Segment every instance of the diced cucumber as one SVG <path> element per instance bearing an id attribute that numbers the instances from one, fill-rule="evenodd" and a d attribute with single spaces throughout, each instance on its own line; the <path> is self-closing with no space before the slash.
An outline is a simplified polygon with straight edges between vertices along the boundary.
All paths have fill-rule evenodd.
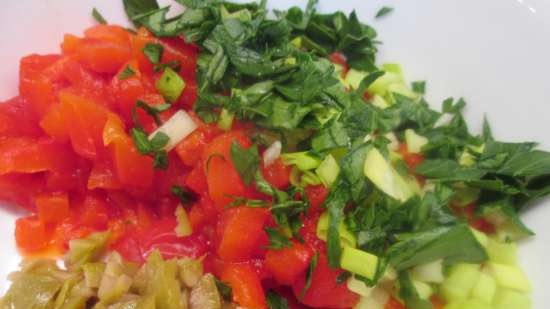
<path id="1" fill-rule="evenodd" d="M 471 228 L 470 229 L 474 235 L 477 241 L 486 249 L 490 241 L 490 238 L 484 233 L 475 229 Z"/>
<path id="2" fill-rule="evenodd" d="M 374 94 L 379 95 L 383 97 L 386 96 L 391 85 L 400 84 L 404 85 L 404 81 L 401 75 L 394 73 L 390 72 L 386 72 L 385 74 L 380 77 L 370 85 L 368 89 L 367 89 L 370 94 Z"/>
<path id="3" fill-rule="evenodd" d="M 506 243 L 491 239 L 488 244 L 486 248 L 490 261 L 501 264 L 510 265 L 517 265 L 517 246 L 515 243 L 511 242 Z"/>
<path id="4" fill-rule="evenodd" d="M 493 309 L 493 306 L 489 303 L 486 302 L 482 300 L 476 299 L 470 299 L 461 304 L 460 309 Z"/>
<path id="5" fill-rule="evenodd" d="M 428 139 L 425 137 L 417 134 L 414 130 L 410 129 L 406 129 L 405 132 L 405 138 L 408 152 L 413 153 L 420 153 L 423 146 L 427 144 L 428 144 Z"/>
<path id="6" fill-rule="evenodd" d="M 417 280 L 429 283 L 441 283 L 444 281 L 443 268 L 443 260 L 437 260 L 426 264 L 417 266 L 412 269 L 411 274 L 414 279 Z"/>
<path id="7" fill-rule="evenodd" d="M 530 298 L 525 294 L 514 290 L 498 288 L 493 304 L 495 309 L 530 309 L 532 306 L 532 302 Z"/>
<path id="8" fill-rule="evenodd" d="M 234 118 L 234 114 L 228 111 L 227 109 L 223 108 L 220 114 L 218 122 L 218 127 L 223 130 L 228 132 L 231 128 L 233 123 Z"/>
<path id="9" fill-rule="evenodd" d="M 403 71 L 401 65 L 397 63 L 385 63 L 381 65 L 381 69 L 386 72 L 389 72 L 397 74 L 401 76 L 403 76 Z"/>
<path id="10" fill-rule="evenodd" d="M 339 172 L 340 172 L 340 168 L 337 162 L 333 156 L 329 154 L 325 158 L 317 168 L 315 171 L 321 181 L 325 187 L 330 188 L 338 176 Z"/>
<path id="11" fill-rule="evenodd" d="M 463 302 L 449 302 L 451 303 L 447 303 L 444 307 L 444 309 L 462 309 Z"/>
<path id="12" fill-rule="evenodd" d="M 384 98 L 378 95 L 374 95 L 371 100 L 371 104 L 382 109 L 388 108 L 390 105 Z"/>
<path id="13" fill-rule="evenodd" d="M 340 222 L 339 229 L 339 233 L 340 239 L 342 246 L 348 246 L 354 248 L 356 247 L 356 242 L 357 242 L 356 238 L 347 228 L 344 222 Z M 327 238 L 329 219 L 328 213 L 324 212 L 320 217 L 317 224 L 316 230 L 316 234 L 319 239 L 326 241 Z"/>
<path id="14" fill-rule="evenodd" d="M 370 295 L 374 289 L 375 288 L 367 287 L 367 286 L 364 282 L 357 279 L 353 276 L 347 280 L 347 286 L 349 290 L 360 295 L 364 297 L 366 297 L 370 296 Z"/>
<path id="15" fill-rule="evenodd" d="M 357 89 L 359 86 L 361 82 L 368 74 L 367 72 L 358 71 L 354 69 L 350 69 L 346 75 L 344 82 L 344 85 L 353 89 Z"/>
<path id="16" fill-rule="evenodd" d="M 480 275 L 477 283 L 472 290 L 471 294 L 472 298 L 480 299 L 488 303 L 492 303 L 494 296 L 496 292 L 497 288 L 496 280 L 489 274 L 483 271 Z"/>
<path id="17" fill-rule="evenodd" d="M 529 280 L 523 271 L 519 267 L 501 264 L 490 262 L 488 265 L 491 272 L 497 283 L 501 287 L 508 288 L 523 292 L 528 292 L 532 290 L 532 288 Z"/>
<path id="18" fill-rule="evenodd" d="M 413 192 L 408 184 L 382 155 L 377 149 L 374 148 L 368 152 L 366 158 L 364 165 L 364 175 L 368 178 L 382 191 L 395 199 L 402 201 L 405 201 L 413 195 Z"/>
<path id="19" fill-rule="evenodd" d="M 419 98 L 419 95 L 410 89 L 406 84 L 402 83 L 394 83 L 396 84 L 392 84 L 387 87 L 386 99 L 391 102 L 395 102 L 395 99 L 394 94 L 398 94 L 406 97 L 415 100 Z"/>
<path id="20" fill-rule="evenodd" d="M 365 277 L 369 279 L 374 279 L 375 276 L 378 269 L 378 265 L 379 259 L 377 256 L 364 251 L 347 246 L 344 246 L 341 257 L 340 264 L 341 268 L 355 274 Z"/>
<path id="21" fill-rule="evenodd" d="M 428 284 L 424 282 L 416 280 L 413 280 L 412 282 L 417 292 L 419 297 L 422 299 L 430 299 L 434 292 L 432 287 Z"/>
<path id="22" fill-rule="evenodd" d="M 380 287 L 376 287 L 368 297 L 361 297 L 359 301 L 352 309 L 384 309 L 387 302 L 390 296 L 390 294 L 384 289 Z"/>
<path id="23" fill-rule="evenodd" d="M 476 264 L 457 264 L 452 267 L 447 278 L 441 287 L 441 291 L 446 300 L 450 302 L 456 302 L 463 301 L 469 298 L 470 292 L 477 283 L 480 276 L 480 265 Z"/>

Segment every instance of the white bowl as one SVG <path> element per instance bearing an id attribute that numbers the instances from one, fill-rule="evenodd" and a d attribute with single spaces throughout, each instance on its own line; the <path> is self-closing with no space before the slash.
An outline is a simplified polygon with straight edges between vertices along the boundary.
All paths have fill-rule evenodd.
<path id="1" fill-rule="evenodd" d="M 356 10 L 360 17 L 377 28 L 382 43 L 379 62 L 398 62 L 402 64 L 409 80 L 428 80 L 428 100 L 437 107 L 448 96 L 463 97 L 468 101 L 467 118 L 472 128 L 478 131 L 485 113 L 493 125 L 493 130 L 497 138 L 512 141 L 538 141 L 543 148 L 550 150 L 550 88 L 548 84 L 550 69 L 550 1 L 538 0 L 384 0 L 320 0 L 320 11 Z M 21 56 L 31 53 L 46 53 L 57 52 L 64 33 L 80 33 L 94 22 L 90 14 L 92 7 L 97 7 L 109 22 L 127 24 L 120 0 L 3 0 L 0 12 L 0 32 L 2 36 L 2 54 L 0 70 L 0 101 L 17 94 L 18 62 Z M 550 276 L 550 265 L 547 261 L 550 255 L 550 225 L 546 222 L 550 217 L 550 200 L 540 203 L 524 215 L 525 221 L 538 235 L 523 243 L 520 250 L 522 262 L 533 282 L 535 309 L 546 309 L 550 302 L 550 293 L 545 292 L 547 280 Z M 19 261 L 13 239 L 14 215 L 0 209 L 0 293 L 7 288 L 6 275 L 16 268 Z M 305 6 L 305 0 L 271 0 L 271 5 L 283 8 L 295 4 Z M 391 14 L 377 20 L 373 18 L 378 9 L 384 5 L 396 8 Z"/>

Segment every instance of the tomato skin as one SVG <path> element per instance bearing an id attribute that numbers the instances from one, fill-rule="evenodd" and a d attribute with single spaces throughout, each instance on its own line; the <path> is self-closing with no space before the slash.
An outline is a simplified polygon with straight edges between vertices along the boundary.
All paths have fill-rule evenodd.
<path id="1" fill-rule="evenodd" d="M 262 174 L 266 181 L 268 181 L 272 185 L 277 188 L 283 190 L 287 188 L 290 184 L 290 177 L 291 167 L 284 164 L 281 158 L 275 160 L 272 164 L 266 167 L 262 163 L 261 168 Z"/>
<path id="2" fill-rule="evenodd" d="M 384 308 L 385 309 L 407 309 L 402 303 L 395 299 L 396 298 L 391 297 L 386 304 Z"/>
<path id="3" fill-rule="evenodd" d="M 99 24 L 85 30 L 84 34 L 86 38 L 91 38 L 100 39 L 123 45 L 130 45 L 130 32 L 122 27 L 115 25 Z"/>
<path id="4" fill-rule="evenodd" d="M 208 193 L 208 185 L 205 170 L 201 160 L 199 161 L 187 176 L 185 181 L 185 185 L 194 192 L 205 197 Z"/>
<path id="5" fill-rule="evenodd" d="M 59 155 L 63 155 L 64 147 L 48 139 L 35 139 L 34 138 L 8 138 L 0 141 L 0 175 L 17 172 L 20 173 L 34 173 L 54 170 L 59 162 Z"/>
<path id="6" fill-rule="evenodd" d="M 41 133 L 40 127 L 36 125 L 36 118 L 30 106 L 20 97 L 15 97 L 2 103 L 0 101 L 0 137 L 10 137 L 23 136 L 36 137 L 40 135 Z"/>
<path id="7" fill-rule="evenodd" d="M 87 187 L 89 190 L 100 189 L 98 188 L 114 190 L 123 188 L 123 186 L 118 179 L 117 175 L 112 162 L 111 163 L 110 160 L 100 161 L 95 162 L 88 179 L 87 183 Z"/>
<path id="8" fill-rule="evenodd" d="M 435 309 L 443 309 L 445 307 L 445 303 L 442 299 L 437 296 L 433 296 L 430 300 Z"/>
<path id="9" fill-rule="evenodd" d="M 220 240 L 217 249 L 217 254 L 223 261 L 232 262 L 240 262 L 245 261 L 251 258 L 257 246 L 262 234 L 264 234 L 263 228 L 265 223 L 269 216 L 269 210 L 261 208 L 252 208 L 244 206 L 240 206 L 224 210 L 218 223 L 218 235 Z"/>
<path id="10" fill-rule="evenodd" d="M 409 170 L 414 171 L 418 165 L 420 165 L 425 159 L 423 155 L 409 152 L 406 144 L 400 144 L 399 149 L 399 153 L 403 156 L 403 160 L 404 160 Z"/>
<path id="11" fill-rule="evenodd" d="M 305 193 L 310 205 L 308 212 L 309 215 L 322 213 L 323 209 L 322 207 L 329 193 L 328 189 L 322 185 L 316 185 L 314 186 L 307 186 L 305 189 Z"/>
<path id="12" fill-rule="evenodd" d="M 311 285 L 306 291 L 301 298 L 305 284 L 305 276 L 298 279 L 293 285 L 293 291 L 297 298 L 305 305 L 316 308 L 351 308 L 360 300 L 358 295 L 348 290 L 346 284 L 337 284 L 336 281 L 342 270 L 330 268 L 327 258 L 323 252 L 320 252 L 318 262 L 316 267 L 312 274 Z"/>
<path id="13" fill-rule="evenodd" d="M 237 303 L 241 306 L 250 309 L 267 309 L 264 291 L 261 285 L 260 279 L 251 266 L 244 264 L 227 264 L 221 274 L 221 279 L 228 284 L 232 288 L 233 296 L 233 301 Z"/>
<path id="14" fill-rule="evenodd" d="M 20 218 L 16 220 L 15 236 L 17 245 L 22 250 L 30 252 L 35 252 L 45 248 L 48 244 L 49 240 L 46 229 L 45 225 L 35 216 L 28 217 Z"/>
<path id="15" fill-rule="evenodd" d="M 194 231 L 201 228 L 207 224 L 215 223 L 218 215 L 218 211 L 213 202 L 207 197 L 203 197 L 192 206 L 188 214 L 190 223 Z"/>
<path id="16" fill-rule="evenodd" d="M 92 71 L 100 73 L 114 73 L 118 71 L 121 66 L 131 58 L 131 50 L 129 45 L 119 43 L 107 40 L 92 38 L 84 38 L 79 41 L 75 52 L 80 62 L 81 62 Z"/>
<path id="17" fill-rule="evenodd" d="M 265 263 L 267 270 L 271 272 L 277 282 L 283 285 L 292 285 L 297 278 L 305 272 L 308 267 L 313 254 L 312 249 L 308 246 L 295 241 L 293 241 L 291 247 L 279 249 L 269 249 L 266 254 Z"/>
<path id="18" fill-rule="evenodd" d="M 61 222 L 64 219 L 69 216 L 69 207 L 70 209 L 68 194 L 65 192 L 53 192 L 55 193 L 41 194 L 36 196 L 34 200 L 36 205 L 39 220 L 44 224 Z"/>

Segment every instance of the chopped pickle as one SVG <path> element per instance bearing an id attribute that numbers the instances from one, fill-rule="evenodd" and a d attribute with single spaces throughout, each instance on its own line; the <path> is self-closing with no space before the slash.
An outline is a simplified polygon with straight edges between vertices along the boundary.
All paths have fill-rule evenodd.
<path id="1" fill-rule="evenodd" d="M 187 305 L 181 292 L 180 284 L 177 278 L 177 265 L 175 260 L 164 261 L 158 251 L 154 251 L 149 257 L 144 267 L 145 267 L 147 276 L 147 285 L 145 289 L 146 293 L 144 294 L 150 294 L 155 295 L 155 303 L 157 309 L 186 309 Z"/>
<path id="2" fill-rule="evenodd" d="M 50 275 L 27 273 L 22 273 L 17 275 L 6 295 L 4 297 L 0 302 L 0 308 L 11 309 L 47 309 L 52 308 L 55 298 L 55 296 L 62 287 L 63 282 L 56 278 Z"/>
<path id="3" fill-rule="evenodd" d="M 85 281 L 88 287 L 93 288 L 97 288 L 101 285 L 100 284 L 103 274 L 105 270 L 105 264 L 103 263 L 87 263 L 82 266 L 82 268 L 84 275 Z"/>
<path id="4" fill-rule="evenodd" d="M 106 232 L 100 233 L 95 233 L 86 238 L 74 240 L 70 241 L 69 246 L 70 248 L 67 254 L 66 258 L 66 262 L 69 267 L 74 266 L 79 266 L 97 259 L 104 251 L 110 236 L 110 233 Z"/>
<path id="5" fill-rule="evenodd" d="M 203 275 L 203 267 L 201 261 L 192 259 L 185 258 L 187 259 L 181 259 L 177 261 L 179 269 L 179 278 L 185 286 L 190 288 L 195 287 Z"/>
<path id="6" fill-rule="evenodd" d="M 191 290 L 190 301 L 190 309 L 221 309 L 221 298 L 217 288 L 214 276 L 210 274 L 205 274 L 198 282 L 196 286 Z"/>

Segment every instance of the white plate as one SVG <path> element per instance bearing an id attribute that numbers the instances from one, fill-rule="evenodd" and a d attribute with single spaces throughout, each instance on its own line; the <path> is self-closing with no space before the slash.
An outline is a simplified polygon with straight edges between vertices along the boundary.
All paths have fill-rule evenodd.
<path id="1" fill-rule="evenodd" d="M 391 1 L 371 0 L 321 0 L 320 10 L 325 11 L 356 9 L 360 17 L 377 28 L 382 42 L 380 60 L 402 63 L 409 80 L 428 79 L 428 100 L 436 106 L 447 96 L 463 96 L 468 102 L 467 117 L 472 128 L 477 131 L 486 112 L 498 138 L 512 141 L 539 141 L 544 149 L 550 149 L 550 88 L 548 84 L 550 69 L 550 1 L 538 0 L 398 0 Z M 0 32 L 2 36 L 2 56 L 0 60 L 0 100 L 7 99 L 17 93 L 18 61 L 21 56 L 31 53 L 57 52 L 64 33 L 79 33 L 93 23 L 90 13 L 93 6 L 97 7 L 110 22 L 126 23 L 120 0 L 3 0 L 0 12 Z M 547 278 L 550 278 L 550 265 L 547 261 L 550 255 L 550 226 L 546 221 L 550 216 L 550 200 L 525 213 L 525 221 L 539 234 L 521 245 L 521 255 L 523 264 L 533 282 L 535 309 L 546 309 L 550 303 L 550 294 L 546 292 Z M 0 293 L 7 287 L 5 276 L 15 268 L 19 259 L 14 248 L 13 235 L 13 216 L 5 211 L 0 212 Z M 383 5 L 395 7 L 394 12 L 382 19 L 373 20 L 373 15 Z M 272 5 L 283 8 L 295 3 L 303 6 L 307 1 L 271 0 Z"/>

